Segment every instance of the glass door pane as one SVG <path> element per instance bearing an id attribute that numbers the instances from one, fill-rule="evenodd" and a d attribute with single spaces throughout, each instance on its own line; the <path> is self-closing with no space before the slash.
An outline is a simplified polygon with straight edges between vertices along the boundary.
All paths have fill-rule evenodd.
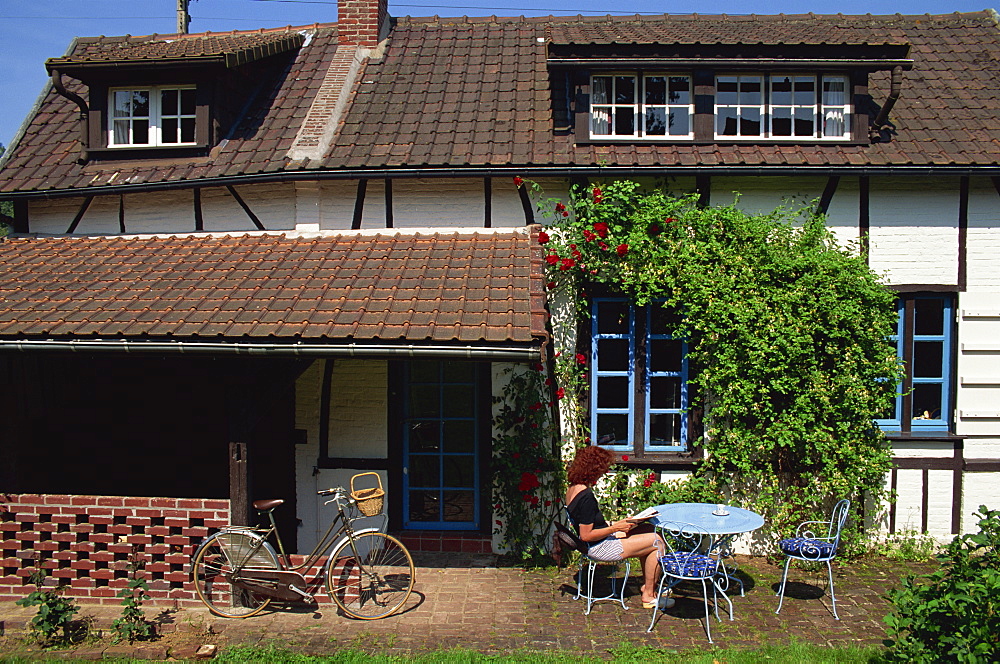
<path id="1" fill-rule="evenodd" d="M 403 428 L 404 460 L 404 528 L 409 529 L 441 529 L 474 530 L 479 528 L 480 490 L 478 439 L 481 425 L 478 416 L 479 391 L 478 386 L 479 364 L 455 361 L 416 361 L 407 364 L 404 385 L 404 424 Z"/>

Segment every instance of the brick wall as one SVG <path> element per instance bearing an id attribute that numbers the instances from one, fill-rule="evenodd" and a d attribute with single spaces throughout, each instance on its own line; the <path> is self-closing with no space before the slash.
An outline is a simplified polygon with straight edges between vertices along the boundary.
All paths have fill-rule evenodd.
<path id="1" fill-rule="evenodd" d="M 141 545 L 146 563 L 145 574 L 154 604 L 198 602 L 190 577 L 192 552 L 205 536 L 229 521 L 229 501 L 225 499 L 18 494 L 0 495 L 0 599 L 10 600 L 23 597 L 34 588 L 29 585 L 29 576 L 40 559 L 50 575 L 47 583 L 67 585 L 67 596 L 111 604 L 120 603 L 116 595 L 127 583 L 129 554 Z"/>

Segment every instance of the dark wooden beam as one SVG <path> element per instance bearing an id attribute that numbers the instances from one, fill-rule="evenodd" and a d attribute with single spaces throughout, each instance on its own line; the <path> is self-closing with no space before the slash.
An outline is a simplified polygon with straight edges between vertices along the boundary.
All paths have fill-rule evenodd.
<path id="1" fill-rule="evenodd" d="M 961 525 L 962 499 L 964 468 L 964 440 L 959 439 L 954 442 L 954 457 L 955 467 L 953 471 L 952 512 L 951 534 L 956 534 L 960 533 Z"/>
<path id="2" fill-rule="evenodd" d="M 868 176 L 861 176 L 859 179 L 859 237 L 861 244 L 862 252 L 865 258 L 866 262 L 870 262 L 869 257 L 870 244 L 869 240 L 870 230 L 870 181 Z"/>
<path id="3" fill-rule="evenodd" d="M 839 176 L 831 176 L 828 180 L 827 184 L 817 206 L 817 214 L 822 215 L 826 215 L 838 186 L 840 178 Z"/>
<path id="4" fill-rule="evenodd" d="M 204 226 L 203 211 L 201 199 L 201 188 L 195 187 L 193 190 L 193 207 L 195 223 L 195 231 L 204 231 Z"/>
<path id="5" fill-rule="evenodd" d="M 86 196 L 76 215 L 72 221 L 66 232 L 67 234 L 71 234 L 75 231 L 94 198 L 94 195 Z"/>
<path id="6" fill-rule="evenodd" d="M 960 195 L 958 217 L 958 264 L 957 281 L 960 292 L 966 291 L 967 285 L 967 247 L 969 199 L 970 194 L 969 187 L 970 180 L 968 176 L 962 176 L 960 180 Z"/>
<path id="7" fill-rule="evenodd" d="M 929 493 L 929 469 L 925 467 L 922 471 L 922 488 L 921 533 L 928 533 L 928 528 Z"/>
<path id="8" fill-rule="evenodd" d="M 118 213 L 119 229 L 120 233 L 126 233 L 125 219 L 125 215 L 124 194 L 119 194 L 119 208 Z"/>
<path id="9" fill-rule="evenodd" d="M 388 178 L 384 180 L 384 197 L 386 221 L 386 228 L 394 228 L 393 207 L 393 198 L 392 179 Z"/>
<path id="10" fill-rule="evenodd" d="M 484 177 L 484 228 L 492 228 L 492 178 L 487 176 L 488 177 Z"/>
<path id="11" fill-rule="evenodd" d="M 352 223 L 352 229 L 357 230 L 361 228 L 362 220 L 367 184 L 367 179 L 361 178 L 358 182 L 356 197 Z"/>
<path id="12" fill-rule="evenodd" d="M 711 203 L 711 176 L 707 175 L 696 175 L 696 193 L 699 195 L 698 206 L 704 208 L 709 207 Z"/>
<path id="13" fill-rule="evenodd" d="M 889 513 L 889 534 L 895 534 L 896 528 L 897 505 L 896 500 L 893 500 L 890 506 Z M 892 496 L 896 496 L 898 481 L 898 472 L 897 467 L 893 467 L 890 472 L 890 488 Z"/>
<path id="14" fill-rule="evenodd" d="M 335 360 L 331 358 L 324 359 L 324 368 L 321 386 L 318 439 L 319 445 L 319 459 L 322 460 L 328 458 L 329 452 L 329 442 L 330 402 L 332 390 L 332 377 Z"/>
<path id="15" fill-rule="evenodd" d="M 525 219 L 525 225 L 535 224 L 534 209 L 527 191 L 527 186 L 523 185 L 517 188 Z"/>
<path id="16" fill-rule="evenodd" d="M 227 185 L 227 189 L 231 195 L 241 207 L 258 230 L 266 230 L 266 228 L 245 202 L 232 185 Z"/>
<path id="17" fill-rule="evenodd" d="M 229 478 L 230 520 L 233 525 L 250 525 L 250 493 L 248 468 L 249 460 L 248 444 L 240 442 L 229 442 Z"/>

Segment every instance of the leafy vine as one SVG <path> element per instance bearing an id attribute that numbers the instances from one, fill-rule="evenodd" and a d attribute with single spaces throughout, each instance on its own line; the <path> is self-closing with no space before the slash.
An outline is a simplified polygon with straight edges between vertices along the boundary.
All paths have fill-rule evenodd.
<path id="1" fill-rule="evenodd" d="M 544 199 L 538 184 L 515 177 L 515 185 L 530 187 L 547 222 L 538 237 L 545 251 L 550 299 L 561 296 L 574 302 L 577 315 L 588 315 L 589 290 L 593 285 L 620 292 L 641 306 L 656 301 L 680 314 L 673 334 L 688 341 L 692 400 L 705 408 L 703 444 L 706 453 L 689 486 L 678 485 L 675 490 L 698 496 L 717 495 L 762 512 L 777 533 L 802 520 L 821 516 L 837 498 L 866 496 L 876 505 L 888 498 L 883 480 L 890 467 L 890 453 L 883 434 L 872 422 L 887 408 L 901 374 L 895 353 L 887 339 L 895 325 L 894 297 L 867 265 L 856 246 L 841 246 L 812 209 L 777 209 L 767 214 L 747 214 L 734 205 L 712 208 L 700 206 L 696 195 L 675 197 L 628 180 L 572 187 L 567 200 Z M 561 409 L 576 443 L 587 441 L 585 354 L 578 364 L 564 361 L 555 374 L 560 387 L 573 403 Z M 640 483 L 649 490 L 640 469 L 618 483 L 616 503 L 624 507 Z"/>

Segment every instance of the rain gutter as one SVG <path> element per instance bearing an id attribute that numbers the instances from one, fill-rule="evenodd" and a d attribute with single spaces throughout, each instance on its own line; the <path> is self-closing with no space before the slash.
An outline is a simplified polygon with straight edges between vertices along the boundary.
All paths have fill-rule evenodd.
<path id="1" fill-rule="evenodd" d="M 222 187 L 242 184 L 308 181 L 374 179 L 408 179 L 442 177 L 596 177 L 640 177 L 666 174 L 678 176 L 692 175 L 735 176 L 898 176 L 902 175 L 949 176 L 1000 176 L 1000 163 L 986 166 L 969 165 L 873 166 L 780 166 L 776 167 L 756 166 L 697 166 L 603 167 L 597 166 L 575 167 L 536 167 L 444 168 L 368 169 L 336 171 L 305 170 L 289 172 L 178 180 L 174 182 L 158 183 L 139 182 L 127 184 L 16 192 L 0 192 L 0 200 L 26 199 L 45 199 L 91 195 L 118 194 L 185 189 L 193 187 Z"/>
<path id="2" fill-rule="evenodd" d="M 332 357 L 387 358 L 456 358 L 476 360 L 526 362 L 540 360 L 542 350 L 537 346 L 516 347 L 464 346 L 431 346 L 345 343 L 341 344 L 324 344 L 236 342 L 142 341 L 120 340 L 0 340 L 0 351 L 17 351 L 24 352 L 49 351 L 83 353 L 95 352 L 239 355 L 281 357 Z"/>

